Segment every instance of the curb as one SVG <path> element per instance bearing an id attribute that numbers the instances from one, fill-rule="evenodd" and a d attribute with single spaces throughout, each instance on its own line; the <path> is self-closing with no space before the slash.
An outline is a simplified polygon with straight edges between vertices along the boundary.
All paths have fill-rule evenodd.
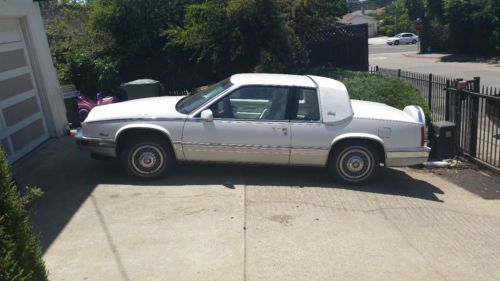
<path id="1" fill-rule="evenodd" d="M 442 58 L 440 57 L 434 57 L 422 55 L 414 54 L 403 53 L 403 56 L 414 58 L 421 59 L 430 59 L 439 60 Z"/>

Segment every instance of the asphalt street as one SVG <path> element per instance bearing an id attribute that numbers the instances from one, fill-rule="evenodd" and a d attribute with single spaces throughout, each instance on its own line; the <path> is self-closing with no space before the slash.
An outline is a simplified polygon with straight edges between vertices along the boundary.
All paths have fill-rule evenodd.
<path id="1" fill-rule="evenodd" d="M 419 44 L 413 44 L 393 45 L 392 46 L 385 44 L 370 44 L 369 47 L 369 53 L 370 55 L 387 53 L 396 53 L 411 52 L 415 52 L 415 53 L 419 51 Z"/>
<path id="2" fill-rule="evenodd" d="M 455 56 L 447 54 L 418 54 L 418 45 L 408 45 L 390 46 L 386 44 L 384 36 L 377 38 L 370 38 L 369 43 L 369 62 L 370 66 L 376 66 L 394 69 L 399 69 L 421 73 L 430 73 L 451 78 L 462 78 L 468 80 L 478 76 L 481 78 L 481 85 L 488 86 L 492 86 L 500 89 L 500 64 L 495 64 L 464 60 Z"/>

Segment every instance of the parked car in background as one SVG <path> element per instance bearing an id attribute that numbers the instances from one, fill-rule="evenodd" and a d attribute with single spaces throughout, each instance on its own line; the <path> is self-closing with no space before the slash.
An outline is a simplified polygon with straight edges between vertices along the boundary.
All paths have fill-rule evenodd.
<path id="1" fill-rule="evenodd" d="M 399 33 L 401 34 L 396 34 L 396 35 L 387 39 L 387 44 L 390 45 L 409 44 L 415 44 L 419 41 L 419 37 L 416 35 L 412 33 Z"/>
<path id="2" fill-rule="evenodd" d="M 141 99 L 97 107 L 92 110 L 77 134 L 77 144 L 91 153 L 120 158 L 126 171 L 133 176 L 145 179 L 153 178 L 170 171 L 176 162 L 186 161 L 223 162 L 313 166 L 326 167 L 335 178 L 348 183 L 361 183 L 371 178 L 381 166 L 403 166 L 419 164 L 427 160 L 430 149 L 424 145 L 424 133 L 425 119 L 423 109 L 412 104 L 402 111 L 384 104 L 350 99 L 347 90 L 341 82 L 324 77 L 275 74 L 237 74 L 193 95 L 182 97 L 162 97 Z"/>

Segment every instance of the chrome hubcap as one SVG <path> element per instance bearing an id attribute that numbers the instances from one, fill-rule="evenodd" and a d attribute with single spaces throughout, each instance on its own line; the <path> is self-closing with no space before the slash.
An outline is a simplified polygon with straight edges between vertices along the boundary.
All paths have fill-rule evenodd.
<path id="1" fill-rule="evenodd" d="M 132 167 L 133 165 L 134 170 L 141 174 L 150 175 L 148 174 L 153 174 L 161 170 L 164 165 L 165 160 L 163 156 L 162 152 L 158 147 L 151 145 L 141 145 L 135 149 L 131 157 Z"/>
<path id="2" fill-rule="evenodd" d="M 156 157 L 153 153 L 149 152 L 145 152 L 139 156 L 139 162 L 142 167 L 148 168 L 153 167 L 156 161 Z"/>
<path id="3" fill-rule="evenodd" d="M 373 167 L 372 158 L 370 154 L 364 149 L 358 148 L 347 148 L 340 156 L 338 165 L 339 171 L 343 177 L 349 180 L 357 181 L 362 179 L 369 175 Z"/>
<path id="4" fill-rule="evenodd" d="M 362 170 L 364 166 L 364 163 L 362 158 L 358 156 L 353 156 L 347 160 L 347 168 L 350 172 L 354 172 L 354 173 L 358 172 Z"/>

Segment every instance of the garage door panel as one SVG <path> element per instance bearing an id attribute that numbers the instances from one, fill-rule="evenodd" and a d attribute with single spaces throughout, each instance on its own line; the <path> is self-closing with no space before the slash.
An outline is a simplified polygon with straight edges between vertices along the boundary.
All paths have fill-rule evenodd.
<path id="1" fill-rule="evenodd" d="M 0 143 L 8 153 L 10 161 L 15 161 L 30 151 L 48 138 L 47 125 L 46 125 L 38 91 L 37 83 L 32 70 L 31 58 L 23 38 L 23 32 L 19 19 L 0 19 Z"/>
<path id="2" fill-rule="evenodd" d="M 25 55 L 23 49 L 19 49 L 15 50 L 3 52 L 0 52 L 0 72 L 3 72 L 11 70 L 22 67 L 27 66 L 27 63 Z"/>
<path id="3" fill-rule="evenodd" d="M 30 73 L 26 73 L 15 77 L 0 81 L 0 101 L 7 99 L 28 91 L 34 89 Z"/>
<path id="4" fill-rule="evenodd" d="M 3 110 L 4 119 L 7 126 L 9 127 L 33 115 L 38 113 L 40 111 L 39 107 L 38 102 L 35 96 L 27 99 L 23 101 L 8 107 Z"/>
<path id="5" fill-rule="evenodd" d="M 8 19 L 1 20 L 0 18 L 0 44 L 4 44 L 23 41 L 21 31 L 19 27 L 19 22 L 16 20 L 6 20 Z"/>
<path id="6" fill-rule="evenodd" d="M 14 151 L 16 152 L 22 149 L 28 145 L 34 140 L 41 137 L 45 134 L 45 128 L 42 119 L 39 119 L 27 126 L 13 133 L 10 138 Z"/>

